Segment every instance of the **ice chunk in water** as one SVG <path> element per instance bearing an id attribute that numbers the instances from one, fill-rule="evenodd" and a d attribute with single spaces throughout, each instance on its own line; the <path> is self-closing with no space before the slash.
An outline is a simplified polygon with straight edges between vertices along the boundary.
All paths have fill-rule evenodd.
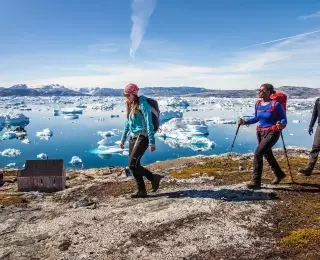
<path id="1" fill-rule="evenodd" d="M 53 134 L 53 133 L 49 128 L 45 128 L 47 129 L 43 129 L 41 132 L 37 132 L 36 135 L 42 139 L 49 139 L 49 136 L 50 138 Z"/>
<path id="2" fill-rule="evenodd" d="M 205 118 L 206 123 L 215 124 L 235 124 L 238 122 L 235 120 L 229 120 L 223 119 L 219 117 L 214 117 L 206 119 Z"/>
<path id="3" fill-rule="evenodd" d="M 10 163 L 6 165 L 6 168 L 12 168 L 16 167 L 16 163 Z"/>
<path id="4" fill-rule="evenodd" d="M 24 115 L 25 114 L 19 113 L 21 114 L 7 114 L 5 117 L 5 124 L 9 125 L 13 125 L 28 124 L 29 122 L 29 118 Z"/>
<path id="5" fill-rule="evenodd" d="M 7 157 L 17 157 L 15 156 L 21 155 L 21 154 L 20 150 L 16 149 L 10 148 L 9 149 L 5 149 L 5 150 L 1 152 L 1 155 Z"/>
<path id="6" fill-rule="evenodd" d="M 65 108 L 60 111 L 64 114 L 81 114 L 83 113 L 83 109 L 79 108 Z"/>
<path id="7" fill-rule="evenodd" d="M 300 120 L 292 120 L 292 124 L 293 123 L 297 124 L 300 123 Z"/>
<path id="8" fill-rule="evenodd" d="M 105 131 L 107 132 L 102 131 L 98 131 L 97 134 L 98 134 L 103 138 L 107 138 L 113 136 L 114 136 L 117 134 L 113 131 Z"/>
<path id="9" fill-rule="evenodd" d="M 65 114 L 64 117 L 65 119 L 70 120 L 79 119 L 79 115 L 77 114 Z"/>
<path id="10" fill-rule="evenodd" d="M 82 164 L 82 159 L 77 156 L 73 156 L 71 159 L 71 160 L 72 161 L 68 162 L 74 166 Z"/>
<path id="11" fill-rule="evenodd" d="M 110 154 L 121 154 L 121 155 L 126 151 L 128 151 L 128 149 L 122 149 L 118 146 L 99 146 L 98 149 L 95 149 L 91 151 L 91 153 L 103 155 Z"/>
<path id="12" fill-rule="evenodd" d="M 26 144 L 28 144 L 32 142 L 27 138 L 25 139 L 24 139 L 20 142 Z"/>
<path id="13" fill-rule="evenodd" d="M 43 153 L 41 153 L 37 155 L 37 158 L 44 160 L 49 158 L 48 157 L 47 154 Z"/>
<path id="14" fill-rule="evenodd" d="M 163 122 L 167 121 L 173 118 L 181 118 L 183 117 L 183 113 L 179 111 L 175 111 L 171 110 L 169 111 L 165 111 L 160 113 L 160 121 Z"/>
<path id="15" fill-rule="evenodd" d="M 110 138 L 105 138 L 107 139 L 103 139 L 98 142 L 99 145 L 104 146 L 110 146 L 115 145 L 115 142 Z"/>

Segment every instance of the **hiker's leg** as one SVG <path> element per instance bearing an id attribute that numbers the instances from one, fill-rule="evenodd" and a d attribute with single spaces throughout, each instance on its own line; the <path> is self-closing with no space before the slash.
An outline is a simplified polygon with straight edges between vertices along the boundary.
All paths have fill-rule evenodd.
<path id="1" fill-rule="evenodd" d="M 143 136 L 138 136 L 140 137 L 136 138 L 130 140 L 129 151 L 129 169 L 131 173 L 134 177 L 136 181 L 138 191 L 145 192 L 146 194 L 145 182 L 144 184 L 143 175 L 143 169 L 141 169 L 140 161 L 142 156 L 146 150 L 148 146 L 148 144 Z"/>
<path id="2" fill-rule="evenodd" d="M 279 165 L 276 159 L 273 154 L 272 149 L 269 149 L 264 155 L 264 156 L 271 168 L 274 174 L 278 177 L 282 177 L 284 174 Z"/>
<path id="3" fill-rule="evenodd" d="M 263 167 L 263 156 L 270 151 L 274 144 L 278 141 L 280 134 L 279 132 L 274 132 L 270 131 L 262 135 L 261 141 L 255 151 L 254 156 L 253 167 L 254 165 L 253 176 L 253 180 L 258 183 L 261 183 L 261 178 Z"/>
<path id="4" fill-rule="evenodd" d="M 320 127 L 317 127 L 314 138 L 312 148 L 309 155 L 309 161 L 307 167 L 303 169 L 299 169 L 298 171 L 303 174 L 307 176 L 311 175 L 317 161 L 320 150 Z"/>

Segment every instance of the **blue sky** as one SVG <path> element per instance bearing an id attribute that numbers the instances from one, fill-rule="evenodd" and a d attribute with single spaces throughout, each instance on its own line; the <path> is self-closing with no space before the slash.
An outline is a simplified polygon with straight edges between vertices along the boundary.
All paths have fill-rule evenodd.
<path id="1" fill-rule="evenodd" d="M 78 0 L 0 0 L 0 85 L 5 87 L 20 83 L 25 83 L 31 86 L 58 83 L 70 87 L 108 87 L 121 88 L 128 82 L 135 82 L 142 87 L 151 86 L 179 86 L 184 85 L 223 89 L 252 89 L 265 82 L 270 82 L 277 86 L 284 85 L 300 85 L 320 88 L 320 2 L 316 0 L 305 0 L 295 4 L 288 0 L 270 0 L 266 1 L 246 0 L 226 0 L 222 1 L 208 0 L 94 0 L 90 1 Z"/>

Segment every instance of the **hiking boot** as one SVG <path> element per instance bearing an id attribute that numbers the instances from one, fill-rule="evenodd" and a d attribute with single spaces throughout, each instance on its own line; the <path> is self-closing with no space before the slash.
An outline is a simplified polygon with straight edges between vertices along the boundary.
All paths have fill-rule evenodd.
<path id="1" fill-rule="evenodd" d="M 281 175 L 275 177 L 271 183 L 274 184 L 279 184 L 281 181 L 282 180 L 286 177 L 286 173 L 285 175 L 282 171 Z"/>
<path id="2" fill-rule="evenodd" d="M 135 193 L 131 195 L 131 198 L 146 198 L 147 196 L 147 192 L 144 190 L 140 190 Z"/>
<path id="3" fill-rule="evenodd" d="M 260 182 L 253 180 L 248 183 L 246 185 L 248 189 L 260 189 L 261 187 L 261 182 Z"/>
<path id="4" fill-rule="evenodd" d="M 301 174 L 299 175 L 309 176 L 311 175 L 315 165 L 315 161 L 313 164 L 313 162 L 309 162 L 307 166 L 308 167 L 303 168 L 299 168 L 298 171 Z"/>
<path id="5" fill-rule="evenodd" d="M 151 181 L 152 187 L 152 191 L 155 192 L 158 190 L 160 183 L 160 182 L 163 177 L 163 176 L 157 174 L 153 174 L 153 177 Z"/>
<path id="6" fill-rule="evenodd" d="M 310 176 L 312 174 L 312 170 L 314 169 L 311 169 L 308 167 L 304 168 L 300 168 L 298 169 L 299 175 Z"/>

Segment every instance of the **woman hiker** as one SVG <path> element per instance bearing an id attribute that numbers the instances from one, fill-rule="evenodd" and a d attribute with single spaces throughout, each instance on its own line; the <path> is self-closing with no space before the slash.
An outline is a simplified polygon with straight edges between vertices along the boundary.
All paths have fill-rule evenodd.
<path id="1" fill-rule="evenodd" d="M 130 83 L 124 88 L 124 95 L 126 98 L 126 120 L 124 129 L 120 144 L 121 149 L 123 149 L 128 133 L 130 133 L 129 146 L 129 160 L 128 164 L 130 173 L 134 176 L 137 186 L 137 192 L 131 195 L 132 198 L 143 198 L 147 196 L 147 193 L 143 177 L 144 176 L 150 181 L 154 192 L 159 188 L 159 184 L 162 176 L 154 174 L 142 166 L 141 167 L 140 161 L 147 148 L 152 152 L 156 150 L 154 132 L 154 127 L 152 121 L 151 107 L 144 96 L 138 96 L 138 89 L 137 85 Z"/>
<path id="2" fill-rule="evenodd" d="M 276 176 L 272 183 L 273 184 L 278 184 L 286 175 L 281 169 L 273 154 L 272 149 L 280 137 L 280 131 L 284 128 L 287 123 L 287 118 L 280 102 L 271 100 L 271 95 L 276 93 L 272 84 L 263 84 L 259 89 L 258 97 L 262 100 L 257 102 L 255 110 L 255 117 L 246 121 L 240 117 L 239 125 L 248 125 L 258 123 L 257 130 L 257 135 L 259 144 L 254 153 L 253 168 L 253 176 L 251 182 L 247 183 L 247 187 L 251 189 L 261 189 L 261 178 L 263 167 L 263 155 L 271 167 Z M 273 108 L 276 111 L 272 111 Z M 275 113 L 277 115 L 276 119 Z"/>

